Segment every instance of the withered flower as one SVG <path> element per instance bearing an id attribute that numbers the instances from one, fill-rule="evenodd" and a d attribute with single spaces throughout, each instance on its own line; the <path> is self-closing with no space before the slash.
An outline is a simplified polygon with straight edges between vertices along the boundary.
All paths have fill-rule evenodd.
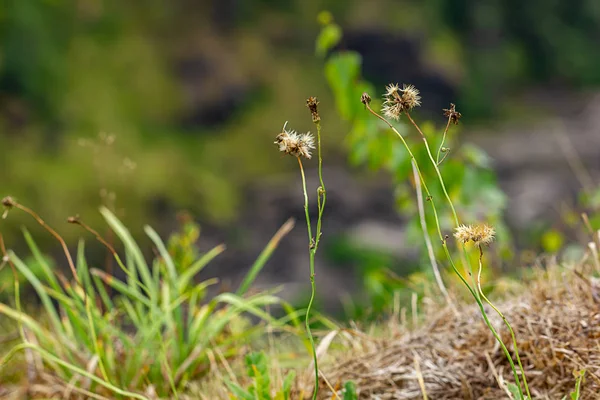
<path id="1" fill-rule="evenodd" d="M 317 107 L 319 103 L 318 99 L 312 96 L 307 99 L 307 106 L 309 109 L 311 113 L 313 122 L 316 123 L 320 121 L 320 116 L 318 112 L 318 107 Z"/>
<path id="2" fill-rule="evenodd" d="M 479 224 L 477 225 L 462 225 L 456 228 L 454 234 L 455 238 L 463 243 L 467 243 L 471 241 L 478 245 L 486 245 L 491 243 L 494 239 L 495 232 L 494 228 L 486 224 Z"/>
<path id="3" fill-rule="evenodd" d="M 396 84 L 389 84 L 386 88 L 386 92 L 384 96 L 384 101 L 382 109 L 382 113 L 387 117 L 398 121 L 403 111 L 409 111 L 416 107 L 421 106 L 419 92 L 413 85 L 408 85 L 404 84 L 402 89 Z"/>
<path id="4" fill-rule="evenodd" d="M 297 157 L 303 157 L 309 159 L 312 157 L 310 151 L 315 148 L 313 136 L 309 133 L 298 133 L 293 130 L 287 130 L 284 125 L 283 131 L 279 134 L 278 134 L 274 143 L 279 146 L 279 151 Z"/>
<path id="5" fill-rule="evenodd" d="M 458 124 L 459 120 L 462 116 L 462 114 L 461 113 L 456 111 L 456 107 L 454 103 L 450 103 L 450 108 L 448 109 L 443 109 L 444 113 L 443 115 L 448 118 L 449 118 L 452 123 L 456 125 Z"/>

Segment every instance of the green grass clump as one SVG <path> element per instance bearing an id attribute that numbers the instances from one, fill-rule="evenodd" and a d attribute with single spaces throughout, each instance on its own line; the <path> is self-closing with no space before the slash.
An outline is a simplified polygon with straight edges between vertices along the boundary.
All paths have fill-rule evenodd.
<path id="1" fill-rule="evenodd" d="M 80 225 L 95 235 L 110 250 L 126 277 L 124 281 L 87 263 L 83 239 L 79 242 L 75 263 L 61 237 L 34 212 L 11 199 L 10 208 L 20 209 L 30 214 L 64 245 L 65 255 L 74 275 L 71 280 L 50 267 L 29 233 L 25 231 L 25 238 L 37 263 L 41 266 L 42 274 L 34 274 L 26 263 L 12 251 L 4 249 L 3 265 L 9 264 L 14 272 L 24 276 L 41 299 L 44 323 L 39 322 L 21 309 L 18 280 L 15 280 L 15 308 L 0 302 L 0 313 L 18 322 L 20 341 L 0 361 L 0 374 L 14 354 L 22 351 L 29 352 L 39 359 L 45 370 L 64 383 L 64 397 L 68 392 L 93 393 L 111 397 L 145 399 L 149 389 L 162 397 L 179 397 L 189 383 L 207 374 L 211 367 L 211 360 L 234 358 L 253 334 L 262 331 L 261 323 L 251 324 L 245 315 L 249 314 L 273 327 L 279 327 L 296 316 L 289 315 L 278 321 L 265 311 L 266 306 L 281 304 L 272 290 L 247 296 L 247 290 L 281 239 L 292 227 L 291 221 L 285 224 L 267 246 L 251 269 L 237 293 L 226 292 L 209 299 L 207 295 L 208 287 L 217 283 L 217 278 L 195 283 L 194 278 L 206 265 L 224 250 L 224 246 L 218 246 L 196 258 L 193 248 L 194 233 L 183 235 L 167 246 L 150 226 L 144 230 L 153 243 L 157 255 L 148 263 L 139 246 L 119 219 L 105 207 L 101 209 L 102 216 L 123 244 L 125 256 L 123 261 L 115 249 L 94 230 L 77 218 L 70 218 L 69 222 Z"/>

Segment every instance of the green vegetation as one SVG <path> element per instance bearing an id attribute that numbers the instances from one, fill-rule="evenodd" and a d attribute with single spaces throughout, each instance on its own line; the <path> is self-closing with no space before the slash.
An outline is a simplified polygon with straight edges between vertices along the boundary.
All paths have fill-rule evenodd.
<path id="1" fill-rule="evenodd" d="M 19 395 L 34 381 L 63 399 L 210 399 L 251 400 L 334 399 L 355 400 L 379 391 L 407 390 L 410 399 L 456 396 L 448 387 L 474 397 L 497 392 L 518 400 L 564 396 L 576 400 L 597 389 L 597 382 L 583 381 L 591 363 L 581 355 L 595 337 L 597 276 L 600 272 L 595 216 L 582 218 L 591 232 L 586 259 L 574 265 L 534 269 L 531 294 L 516 295 L 514 279 L 495 275 L 489 264 L 512 256 L 512 240 L 503 220 L 506 202 L 487 155 L 474 145 L 457 145 L 455 128 L 462 116 L 453 103 L 441 111 L 445 123 L 419 122 L 420 91 L 411 85 L 368 83 L 361 54 L 343 49 L 344 32 L 328 12 L 319 14 L 320 31 L 315 48 L 319 60 L 293 68 L 295 52 L 261 75 L 264 87 L 248 87 L 244 107 L 229 112 L 237 121 L 215 127 L 217 139 L 187 120 L 181 88 L 168 69 L 178 61 L 177 49 L 170 49 L 166 27 L 185 13 L 164 0 L 153 1 L 143 10 L 116 2 L 29 2 L 9 0 L 2 10 L 0 89 L 14 107 L 0 117 L 0 140 L 10 172 L 0 172 L 4 187 L 19 196 L 2 199 L 5 210 L 0 238 L 0 329 L 9 334 L 1 336 L 0 381 Z M 271 153 L 276 119 L 288 111 L 272 107 L 324 82 L 332 89 L 321 105 L 314 96 L 307 101 L 317 138 L 284 127 L 274 140 L 281 151 L 297 159 L 301 178 L 308 239 L 307 275 L 312 286 L 307 306 L 296 309 L 278 296 L 278 288 L 257 291 L 252 285 L 295 222 L 291 219 L 279 229 L 251 266 L 237 289 L 217 288 L 218 279 L 196 280 L 204 268 L 226 249 L 221 245 L 202 253 L 198 249 L 199 227 L 186 217 L 180 230 L 165 240 L 150 226 L 136 223 L 153 219 L 148 205 L 140 202 L 152 197 L 196 210 L 207 209 L 216 222 L 232 221 L 241 200 L 240 183 L 260 179 L 272 166 L 263 154 Z M 597 83 L 593 71 L 600 59 L 577 56 L 595 43 L 584 35 L 595 31 L 596 9 L 584 2 L 555 20 L 544 11 L 523 32 L 509 24 L 517 6 L 513 1 L 484 10 L 470 0 L 450 9 L 444 3 L 426 0 L 420 7 L 408 1 L 401 17 L 403 34 L 421 31 L 431 36 L 431 54 L 450 48 L 459 55 L 431 57 L 448 70 L 457 69 L 466 77 L 457 84 L 461 111 L 476 116 L 495 112 L 496 102 L 482 100 L 497 88 L 483 84 L 489 80 L 500 85 L 560 75 L 575 84 Z M 318 279 L 316 257 L 322 239 L 326 200 L 323 160 L 329 152 L 344 153 L 332 127 L 348 127 L 346 140 L 352 165 L 389 173 L 395 186 L 398 212 L 409 217 L 407 241 L 420 248 L 419 264 L 396 274 L 393 256 L 356 248 L 344 238 L 332 238 L 325 254 L 358 263 L 366 304 L 349 303 L 346 317 L 367 320 L 365 332 L 354 321 L 337 325 L 315 310 Z M 259 12 L 266 8 L 287 22 L 296 11 L 313 15 L 315 10 L 300 0 L 276 7 L 266 0 L 254 0 L 244 5 L 249 21 L 270 21 Z M 521 49 L 502 39 L 498 50 L 487 52 L 469 44 L 478 29 L 495 34 L 506 31 L 523 40 Z M 540 66 L 529 52 L 539 44 L 540 34 L 557 27 L 557 49 L 537 49 L 548 61 Z M 76 209 L 85 217 L 69 217 L 72 236 L 65 238 L 52 228 L 65 211 Z M 543 232 L 542 241 L 545 250 L 559 252 L 566 240 L 558 231 Z M 102 269 L 89 254 L 89 241 L 103 248 L 111 258 Z M 253 47 L 248 59 L 270 53 L 266 46 L 243 41 L 243 32 L 236 43 Z M 597 210 L 597 190 L 586 188 L 581 205 Z M 339 20 L 349 21 L 365 8 L 353 0 Z M 67 276 L 46 253 L 50 248 L 63 252 Z M 462 376 L 443 371 L 449 360 L 471 370 Z M 305 165 L 316 154 L 315 180 L 307 179 Z M 22 223 L 27 252 L 19 249 L 15 229 Z M 74 257 L 67 244 L 78 232 L 91 240 L 80 239 Z M 322 133 L 321 115 L 336 115 L 340 121 L 331 123 Z M 577 60 L 568 72 L 556 50 Z M 290 114 L 308 116 L 299 101 L 294 101 Z M 498 57 L 509 57 L 511 68 L 499 70 Z M 374 7 L 375 15 L 383 14 L 391 2 Z M 142 231 L 151 244 L 149 253 L 141 242 Z M 584 21 L 582 32 L 572 33 L 572 25 Z M 249 139 L 247 124 L 261 132 Z M 100 216 L 88 218 L 101 202 Z M 383 24 L 399 16 L 392 11 Z M 319 73 L 319 62 L 324 62 L 324 78 Z M 309 202 L 316 194 L 316 213 Z M 30 209 L 28 198 L 39 199 Z M 19 50 L 34 43 L 29 52 Z"/>
<path id="2" fill-rule="evenodd" d="M 263 329 L 262 323 L 252 324 L 242 314 L 253 315 L 274 328 L 281 327 L 298 317 L 293 312 L 279 320 L 269 315 L 263 308 L 282 303 L 271 291 L 244 296 L 268 256 L 289 227 L 279 232 L 252 268 L 238 293 L 222 293 L 207 299 L 207 289 L 218 282 L 215 278 L 199 283 L 194 282 L 194 276 L 225 249 L 219 246 L 198 257 L 194 248 L 194 227 L 187 227 L 188 234 L 173 236 L 169 249 L 152 228 L 146 226 L 145 231 L 154 244 L 158 256 L 149 264 L 126 227 L 105 207 L 101 212 L 106 221 L 125 246 L 125 262 L 105 240 L 78 218 L 69 221 L 87 229 L 105 244 L 126 276 L 125 282 L 101 270 L 89 267 L 86 260 L 84 242 L 80 240 L 76 258 L 74 282 L 49 267 L 29 233 L 25 230 L 25 237 L 42 271 L 37 277 L 13 251 L 6 251 L 2 266 L 7 263 L 33 286 L 43 305 L 44 317 L 49 322 L 47 327 L 22 311 L 18 280 L 15 281 L 15 309 L 0 302 L 0 313 L 18 322 L 22 343 L 15 346 L 0 362 L 3 367 L 16 352 L 31 349 L 42 361 L 46 368 L 67 385 L 65 393 L 70 392 L 120 395 L 129 398 L 148 399 L 141 394 L 150 385 L 159 396 L 178 395 L 188 384 L 206 374 L 210 368 L 210 360 L 216 357 L 227 359 L 236 355 L 240 346 Z M 31 212 L 25 206 L 5 198 L 5 206 Z M 32 211 L 32 216 L 53 235 L 53 231 Z M 71 265 L 71 255 L 65 247 L 65 256 Z M 114 296 L 108 295 L 107 286 L 115 291 Z"/>

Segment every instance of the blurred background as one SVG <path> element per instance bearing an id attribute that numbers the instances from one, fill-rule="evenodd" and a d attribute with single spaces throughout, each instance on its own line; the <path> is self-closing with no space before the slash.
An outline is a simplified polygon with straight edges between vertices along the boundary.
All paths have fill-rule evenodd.
<path id="1" fill-rule="evenodd" d="M 429 264 L 422 250 L 406 158 L 392 150 L 388 132 L 370 133 L 357 127 L 366 113 L 358 101 L 362 87 L 369 87 L 372 98 L 380 98 L 387 82 L 412 83 L 422 92 L 423 105 L 414 115 L 436 139 L 446 123 L 441 111 L 452 101 L 463 115 L 460 126 L 452 128 L 447 179 L 455 186 L 458 202 L 474 212 L 462 214 L 466 222 L 490 219 L 500 230 L 494 269 L 508 273 L 535 262 L 539 253 L 549 252 L 575 258 L 586 244 L 587 229 L 579 215 L 588 211 L 592 230 L 600 227 L 593 214 L 599 204 L 600 107 L 600 2 L 593 0 L 372 0 L 178 0 L 121 1 L 117 0 L 1 0 L 0 11 L 0 196 L 9 195 L 38 212 L 74 246 L 80 236 L 89 242 L 88 251 L 99 266 L 104 264 L 105 251 L 82 231 L 65 223 L 66 217 L 77 214 L 90 225 L 106 231 L 97 209 L 102 205 L 110 206 L 151 251 L 150 241 L 143 238 L 143 224 L 152 225 L 165 237 L 195 222 L 200 225 L 200 250 L 225 242 L 229 250 L 203 272 L 234 286 L 280 225 L 291 216 L 298 220 L 263 272 L 260 285 L 285 284 L 285 296 L 300 303 L 307 298 L 308 265 L 299 174 L 294 160 L 280 155 L 272 142 L 284 124 L 301 131 L 315 130 L 305 103 L 308 96 L 317 96 L 322 120 L 328 202 L 317 268 L 320 305 L 349 316 L 362 315 L 367 308 L 384 308 L 398 289 L 414 289 L 415 281 L 406 277 L 429 274 Z M 61 253 L 55 242 L 24 215 L 13 211 L 0 225 L 9 248 L 26 253 L 21 227 L 30 228 L 39 245 L 61 265 Z M 310 186 L 317 187 L 314 158 L 307 166 Z M 345 90 L 356 83 L 358 94 Z M 350 100 L 356 109 L 350 110 L 343 103 Z M 412 135 L 402 120 L 398 125 Z"/>

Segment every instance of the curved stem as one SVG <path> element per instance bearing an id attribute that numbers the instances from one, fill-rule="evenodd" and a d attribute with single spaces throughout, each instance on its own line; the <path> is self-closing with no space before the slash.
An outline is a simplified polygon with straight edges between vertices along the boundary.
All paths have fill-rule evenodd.
<path id="1" fill-rule="evenodd" d="M 417 197 L 417 203 L 420 220 L 421 229 L 422 229 L 427 251 L 436 281 L 441 292 L 455 315 L 459 315 L 455 307 L 445 286 L 436 260 L 432 243 L 428 233 L 427 222 L 426 223 L 424 204 L 423 200 L 421 180 L 415 163 L 413 160 L 412 165 Z"/>
<path id="2" fill-rule="evenodd" d="M 63 239 L 56 231 L 46 224 L 44 220 L 36 213 L 32 210 L 18 203 L 15 203 L 14 206 L 30 215 L 44 228 L 53 236 L 59 241 L 61 245 L 71 271 L 77 284 L 83 289 L 83 286 L 80 281 L 73 261 L 67 246 Z"/>
<path id="3" fill-rule="evenodd" d="M 480 295 L 488 305 L 490 305 L 494 310 L 502 319 L 504 323 L 510 332 L 517 361 L 520 369 L 523 382 L 528 398 L 532 399 L 527 382 L 524 368 L 522 364 L 518 350 L 518 347 L 514 331 L 512 327 L 504 315 L 485 295 L 482 289 L 481 284 L 481 277 L 482 265 L 483 251 L 481 246 L 479 244 L 479 269 L 477 278 L 477 282 L 478 288 Z"/>
<path id="4" fill-rule="evenodd" d="M 451 118 L 448 118 L 447 124 L 443 133 L 443 135 L 441 143 L 438 149 L 436 160 L 436 164 L 438 165 L 446 158 L 447 154 L 447 152 L 444 156 L 440 162 L 440 154 L 442 149 L 445 142 L 446 136 L 451 122 Z"/>
<path id="5" fill-rule="evenodd" d="M 321 238 L 322 218 L 326 201 L 326 191 L 322 171 L 322 164 L 321 141 L 321 125 L 319 121 L 315 122 L 317 129 L 317 136 L 318 156 L 319 160 L 318 167 L 318 171 L 320 186 L 317 190 L 318 208 L 318 215 L 316 232 L 315 239 L 315 253 L 317 249 Z"/>
<path id="6" fill-rule="evenodd" d="M 421 136 L 426 148 L 429 157 L 435 169 L 436 173 L 438 177 L 445 196 L 447 200 L 452 211 L 455 222 L 456 227 L 460 226 L 456 210 L 450 197 L 448 193 L 442 176 L 439 167 L 434 159 L 430 148 L 427 140 L 425 136 L 419 127 L 410 115 L 410 114 L 407 110 L 405 113 L 413 125 L 417 130 Z"/>
<path id="7" fill-rule="evenodd" d="M 313 400 L 317 398 L 319 378 L 318 371 L 318 362 L 316 353 L 316 349 L 313 336 L 310 327 L 310 313 L 314 300 L 316 290 L 315 285 L 315 258 L 316 242 L 313 237 L 312 232 L 310 216 L 308 206 L 308 198 L 305 174 L 302 163 L 300 158 L 298 157 L 298 161 L 302 179 L 305 214 L 306 218 L 309 243 L 310 274 L 311 290 L 311 295 L 307 309 L 305 319 L 305 324 L 307 333 L 310 343 L 314 365 L 315 377 L 315 388 L 313 394 Z"/>

